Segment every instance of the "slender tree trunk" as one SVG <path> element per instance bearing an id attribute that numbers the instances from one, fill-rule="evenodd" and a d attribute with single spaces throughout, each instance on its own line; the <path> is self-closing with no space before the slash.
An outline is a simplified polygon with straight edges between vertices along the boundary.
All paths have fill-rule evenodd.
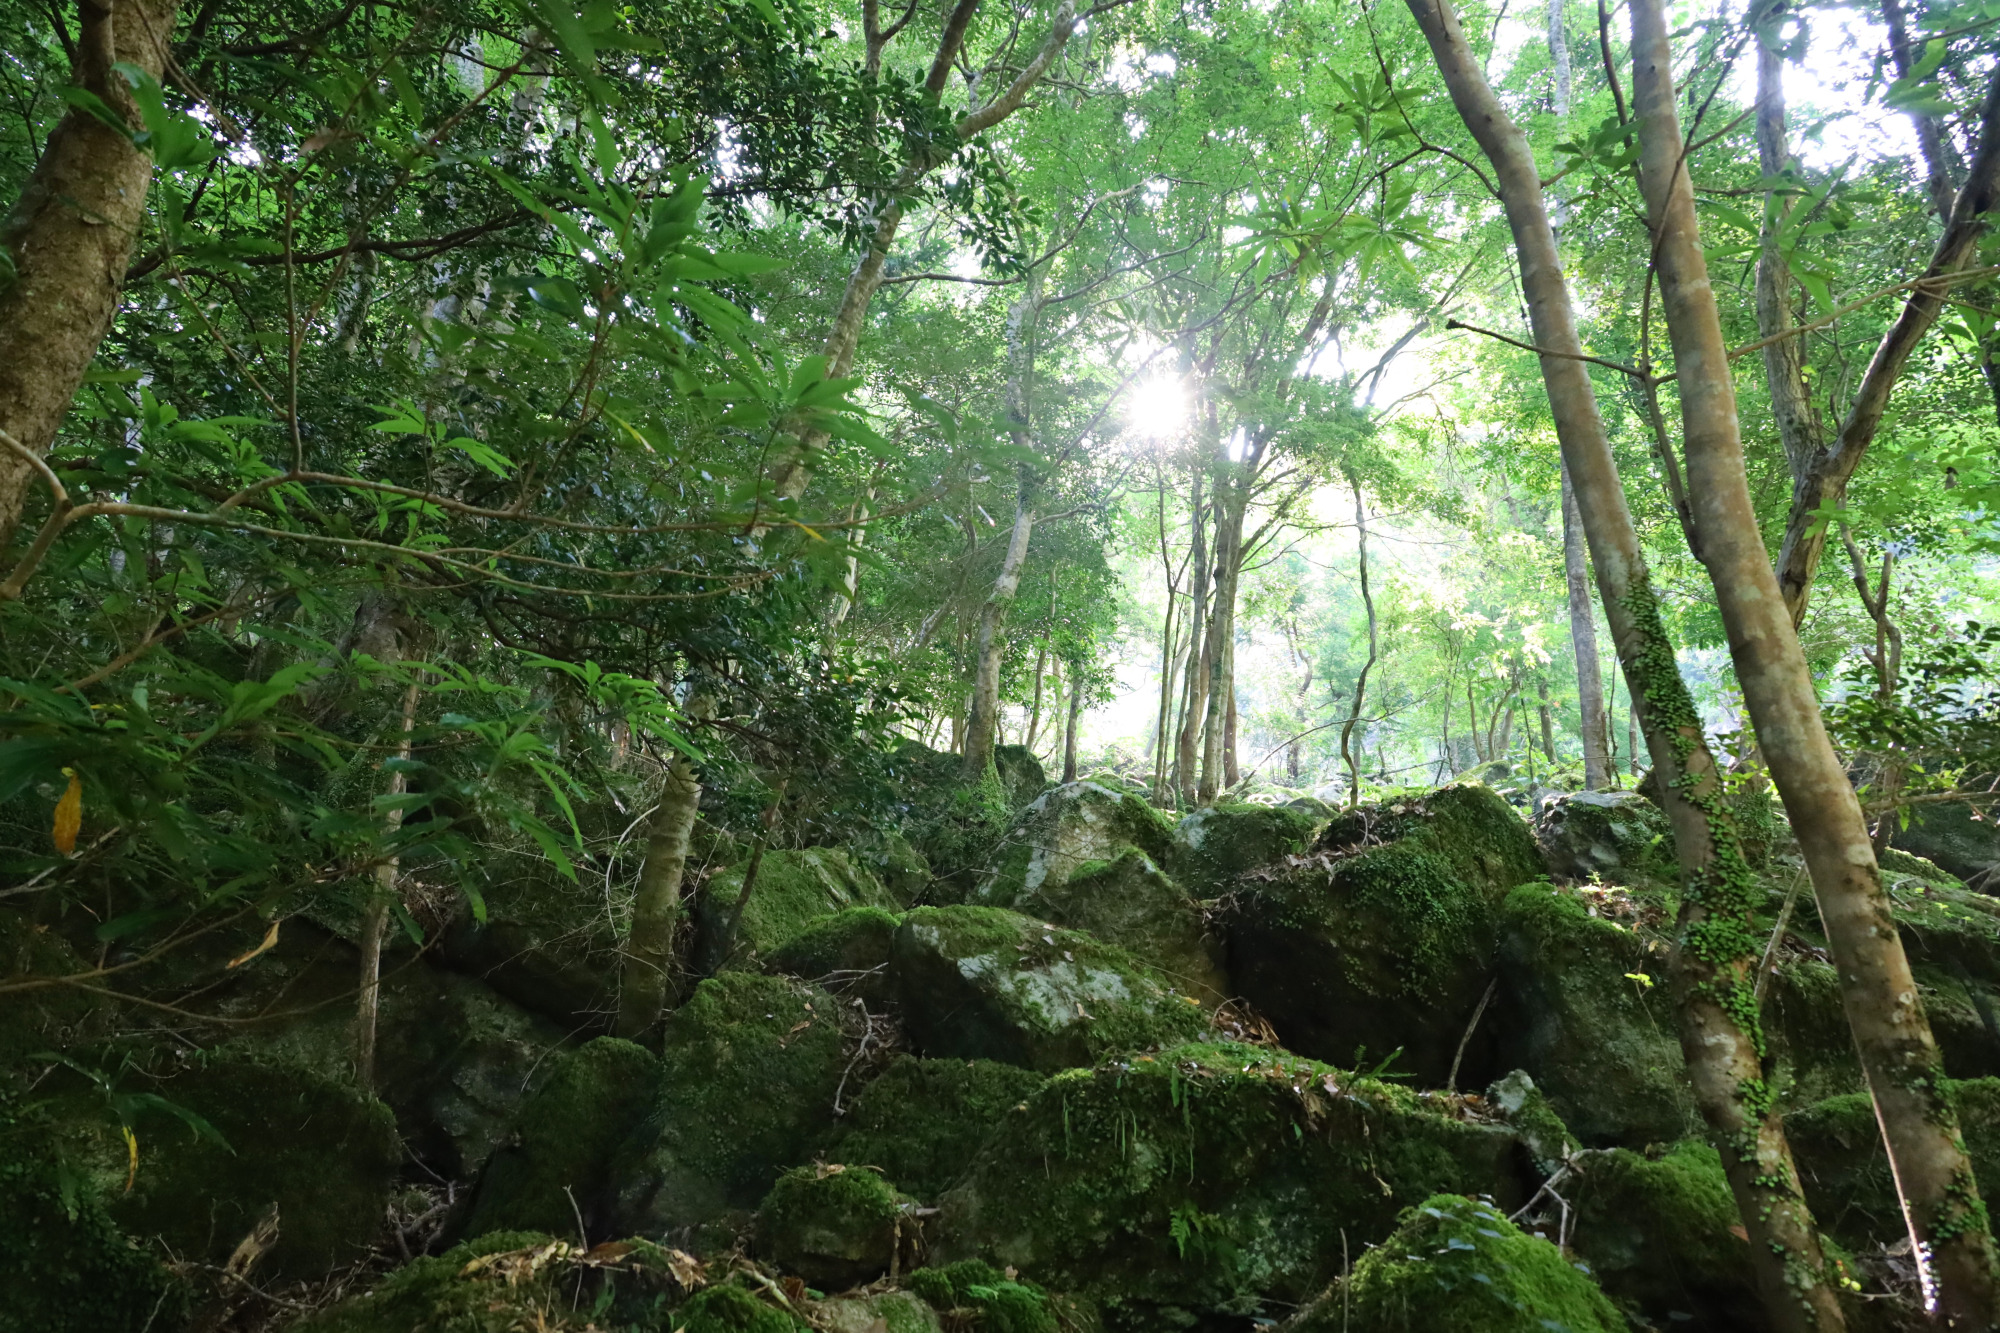
<path id="1" fill-rule="evenodd" d="M 1552 765 L 1555 760 L 1555 750 L 1553 736 L 1553 713 L 1546 678 L 1538 674 L 1537 679 L 1539 698 L 1539 717 L 1544 755 Z"/>
<path id="2" fill-rule="evenodd" d="M 1635 108 L 1639 129 L 1641 181 L 1649 212 L 1663 305 L 1675 357 L 1693 518 L 1730 644 L 1732 660 L 1766 761 L 1807 861 L 1838 974 L 1846 1012 L 1881 1122 L 1919 1263 L 1928 1249 L 1942 1313 L 1954 1327 L 1987 1329 L 1996 1315 L 1995 1254 L 1977 1188 L 1942 1081 L 1942 1065 L 1884 893 L 1859 803 L 1823 726 L 1813 680 L 1766 553 L 1746 479 L 1727 349 L 1702 250 L 1674 100 L 1670 48 L 1659 0 L 1631 0 Z"/>
<path id="3" fill-rule="evenodd" d="M 677 757 L 668 768 L 657 808 L 648 827 L 647 844 L 636 887 L 633 916 L 622 961 L 616 1035 L 634 1040 L 648 1031 L 664 1012 L 671 987 L 675 934 L 681 915 L 681 890 L 701 791 L 691 762 Z"/>
<path id="4" fill-rule="evenodd" d="M 378 1026 L 381 954 L 397 889 L 400 857 L 391 855 L 375 868 L 375 889 L 364 912 L 360 938 L 359 983 L 355 1032 L 356 1083 L 365 1090 L 375 1090 L 375 1058 Z M 414 717 L 419 695 L 419 684 L 414 681 L 405 689 L 397 759 L 405 763 L 409 760 Z M 386 794 L 393 802 L 407 792 L 407 772 L 399 765 L 389 775 Z M 401 806 L 393 803 L 385 813 L 386 833 L 393 838 L 404 820 Z"/>
<path id="5" fill-rule="evenodd" d="M 1184 806 L 1196 804 L 1199 760 L 1198 745 L 1206 712 L 1213 661 L 1209 655 L 1213 616 L 1209 606 L 1210 581 L 1216 564 L 1206 537 L 1215 509 L 1215 503 L 1203 504 L 1201 475 L 1197 474 L 1194 485 L 1194 556 L 1195 572 L 1189 623 L 1190 657 L 1187 673 L 1187 695 L 1177 746 L 1177 782 Z"/>
<path id="6" fill-rule="evenodd" d="M 1486 762 L 1489 757 L 1482 745 L 1473 679 L 1472 675 L 1468 673 L 1466 684 L 1468 708 L 1468 728 L 1470 744 L 1475 762 Z"/>
<path id="7" fill-rule="evenodd" d="M 1684 884 L 1671 972 L 1681 1039 L 1698 1103 L 1720 1147 L 1772 1327 L 1782 1333 L 1830 1333 L 1845 1326 L 1760 1060 L 1764 1045 L 1752 996 L 1759 942 L 1752 930 L 1751 879 L 1691 697 L 1678 673 L 1585 364 L 1531 148 L 1495 98 L 1447 0 L 1408 0 L 1462 118 L 1493 167 L 1515 244 L 1534 341 L 1565 461 L 1569 468 L 1605 614 L 1658 770 Z"/>
<path id="8" fill-rule="evenodd" d="M 1023 744 L 1032 753 L 1039 733 L 1044 691 L 1044 678 L 1047 662 L 1047 644 L 1045 640 L 1038 645 L 1033 675 L 1033 689 L 1028 722 Z"/>
<path id="9" fill-rule="evenodd" d="M 1603 678 L 1600 668 L 1585 539 L 1572 481 L 1566 463 L 1561 471 L 1565 574 L 1571 638 L 1577 677 L 1586 790 L 1597 790 L 1606 786 L 1612 772 L 1608 752 L 1609 731 Z"/>
<path id="10" fill-rule="evenodd" d="M 1920 283 L 1912 289 L 1897 320 L 1884 332 L 1833 444 L 1819 451 L 1796 484 L 1777 562 L 1778 581 L 1794 626 L 1802 623 L 1813 579 L 1824 549 L 1826 524 L 1817 516 L 1827 508 L 1840 506 L 1848 483 L 1872 443 L 1888 407 L 1891 392 L 1911 354 L 1934 325 L 1943 308 L 1952 277 L 1976 262 L 1978 243 L 1987 230 L 1986 214 L 2000 204 L 2000 72 L 1996 72 L 1982 105 L 1980 139 L 1964 186 L 1958 193 L 1947 224 Z"/>
<path id="11" fill-rule="evenodd" d="M 1239 713 L 1237 692 L 1235 682 L 1235 639 L 1233 633 L 1230 640 L 1225 646 L 1225 656 L 1227 660 L 1227 675 L 1231 685 L 1227 693 L 1223 751 L 1223 780 L 1225 789 L 1233 789 L 1241 780 L 1238 747 L 1238 725 Z"/>
<path id="12" fill-rule="evenodd" d="M 1244 495 L 1238 485 L 1217 482 L 1216 523 L 1213 557 L 1213 590 L 1204 655 L 1210 672 L 1205 713 L 1202 722 L 1202 746 L 1197 804 L 1212 805 L 1223 785 L 1223 748 L 1227 733 L 1226 718 L 1227 704 L 1234 691 L 1231 657 L 1227 650 L 1233 637 Z"/>
<path id="13" fill-rule="evenodd" d="M 1158 713 L 1151 743 L 1154 768 L 1152 788 L 1156 802 L 1164 803 L 1166 799 L 1166 781 L 1169 768 L 1168 751 L 1171 733 L 1174 685 L 1176 673 L 1176 638 L 1178 627 L 1175 622 L 1176 597 L 1170 585 L 1167 605 L 1162 626 L 1162 653 Z"/>
<path id="14" fill-rule="evenodd" d="M 1934 212 L 1942 223 L 1949 225 L 1955 201 L 1956 192 L 1947 160 L 1948 138 L 1941 118 L 1912 109 L 1908 114 L 1916 134 L 1926 174 L 1926 190 Z M 1913 53 L 1901 0 L 1882 0 L 1882 11 L 1890 36 L 1889 46 L 1892 63 L 1899 79 L 1910 77 Z"/>
<path id="15" fill-rule="evenodd" d="M 38 486 L 38 467 L 117 313 L 125 273 L 144 218 L 153 167 L 151 156 L 79 105 L 67 111 L 51 133 L 33 172 L 0 227 L 0 240 L 14 271 L 13 280 L 0 290 L 0 549 L 10 542 L 32 490 Z M 81 24 L 70 81 L 142 129 L 129 84 L 112 68 L 115 62 L 131 63 L 158 80 L 179 10 L 178 0 L 80 0 Z"/>
<path id="16" fill-rule="evenodd" d="M 1879 582 L 1872 593 L 1866 561 L 1846 522 L 1841 522 L 1841 533 L 1855 588 L 1875 627 L 1875 643 L 1872 652 L 1864 651 L 1876 675 L 1876 699 L 1885 705 L 1893 700 L 1899 683 L 1903 644 L 1902 634 L 1889 612 L 1895 555 L 1886 549 L 1882 557 Z M 1876 800 L 1883 805 L 1872 832 L 1872 846 L 1878 858 L 1888 849 L 1896 821 L 1896 804 L 1907 775 L 1905 767 L 1892 753 L 1884 757 L 1883 766 L 1871 782 Z"/>
<path id="17" fill-rule="evenodd" d="M 1349 714 L 1342 727 L 1340 740 L 1342 757 L 1348 771 L 1349 782 L 1348 803 L 1350 809 L 1358 806 L 1361 787 L 1360 766 L 1352 738 L 1363 708 L 1367 681 L 1378 657 L 1378 623 L 1371 590 L 1367 546 L 1366 510 L 1362 491 L 1357 480 L 1351 476 L 1347 479 L 1354 494 L 1358 551 L 1358 569 L 1360 588 L 1367 618 L 1368 655 L 1357 677 Z"/>
<path id="18" fill-rule="evenodd" d="M 1083 675 L 1081 662 L 1072 662 L 1070 672 L 1071 690 L 1065 734 L 1062 782 L 1066 784 L 1077 780 L 1077 753 L 1079 724 L 1083 699 Z"/>

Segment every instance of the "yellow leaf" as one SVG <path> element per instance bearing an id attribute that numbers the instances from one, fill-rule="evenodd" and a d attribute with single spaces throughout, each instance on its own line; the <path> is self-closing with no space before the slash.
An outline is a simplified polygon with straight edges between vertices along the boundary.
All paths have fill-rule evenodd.
<path id="1" fill-rule="evenodd" d="M 69 779 L 69 784 L 55 807 L 52 834 L 55 847 L 60 854 L 68 856 L 73 853 L 81 823 L 82 807 L 82 790 L 80 778 L 73 770 L 66 768 L 62 771 Z"/>
<path id="2" fill-rule="evenodd" d="M 128 1148 L 128 1176 L 124 1189 L 124 1193 L 129 1193 L 133 1187 L 138 1167 L 139 1151 L 136 1137 L 129 1126 L 121 1125 L 121 1130 Z"/>
<path id="3" fill-rule="evenodd" d="M 250 950 L 230 960 L 226 965 L 226 969 L 233 969 L 257 957 L 271 949 L 277 941 L 282 918 L 272 922 L 261 942 Z"/>

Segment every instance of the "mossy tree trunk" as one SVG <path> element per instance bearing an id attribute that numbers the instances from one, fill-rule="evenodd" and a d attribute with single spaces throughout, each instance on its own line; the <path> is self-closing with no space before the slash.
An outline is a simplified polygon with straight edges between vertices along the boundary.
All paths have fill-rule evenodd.
<path id="1" fill-rule="evenodd" d="M 1919 1263 L 1930 1252 L 1940 1309 L 1950 1326 L 1986 1329 L 1998 1314 L 1993 1240 L 1952 1106 L 1942 1090 L 1942 1064 L 1895 925 L 1858 800 L 1825 731 L 1813 680 L 1763 541 L 1747 482 L 1727 349 L 1703 253 L 1676 110 L 1666 23 L 1657 0 L 1631 0 L 1634 88 L 1641 171 L 1665 316 L 1675 358 L 1693 524 L 1716 595 L 1738 679 L 1764 756 L 1807 861 L 1838 974 L 1845 1009 L 1881 1123 Z"/>
<path id="2" fill-rule="evenodd" d="M 153 170 L 151 155 L 79 104 L 68 110 L 52 131 L 29 179 L 0 228 L 14 278 L 0 290 L 0 546 L 9 541 L 45 468 L 41 461 L 115 317 L 135 238 L 140 234 Z M 142 129 L 129 84 L 112 66 L 128 62 L 158 80 L 179 11 L 178 0 L 82 0 L 80 33 L 74 49 L 72 83 Z"/>
<path id="3" fill-rule="evenodd" d="M 1845 1326 L 1762 1065 L 1767 1053 L 1753 996 L 1758 940 L 1751 928 L 1751 880 L 1723 794 L 1721 778 L 1668 641 L 1584 361 L 1540 180 L 1527 139 L 1498 103 L 1447 0 L 1408 0 L 1463 121 L 1492 165 L 1515 243 L 1524 297 L 1564 460 L 1569 468 L 1603 604 L 1661 783 L 1685 887 L 1671 966 L 1681 1041 L 1700 1108 L 1720 1146 L 1772 1326 L 1787 1333 L 1830 1333 Z"/>
<path id="4" fill-rule="evenodd" d="M 357 1085 L 372 1092 L 375 1086 L 375 1058 L 378 1026 L 381 953 L 397 892 L 400 858 L 392 853 L 376 867 L 374 891 L 364 911 L 360 938 L 359 981 L 355 1034 L 355 1065 Z M 396 757 L 399 762 L 391 771 L 386 788 L 388 807 L 385 813 L 386 835 L 393 838 L 404 820 L 400 798 L 407 793 L 407 763 L 411 755 L 411 740 L 420 687 L 414 679 L 405 690 L 401 714 L 400 739 Z"/>
<path id="5" fill-rule="evenodd" d="M 1077 780 L 1077 755 L 1079 722 L 1083 703 L 1084 683 L 1081 661 L 1071 661 L 1070 666 L 1070 694 L 1064 741 L 1063 756 L 1062 782 L 1066 784 Z"/>
<path id="6" fill-rule="evenodd" d="M 622 964 L 616 1035 L 633 1039 L 648 1031 L 664 1011 L 670 989 L 675 934 L 681 913 L 682 883 L 701 792 L 691 761 L 678 757 L 669 765 L 658 805 L 648 829 L 647 846 L 636 889 L 632 921 Z"/>

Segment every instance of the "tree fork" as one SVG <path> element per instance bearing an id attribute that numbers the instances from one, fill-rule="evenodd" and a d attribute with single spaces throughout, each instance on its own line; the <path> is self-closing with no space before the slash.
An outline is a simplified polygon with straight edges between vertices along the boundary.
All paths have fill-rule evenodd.
<path id="1" fill-rule="evenodd" d="M 1749 928 L 1748 874 L 1715 764 L 1667 638 L 1588 375 L 1533 156 L 1525 137 L 1496 100 L 1447 0 L 1407 0 L 1463 121 L 1492 165 L 1515 242 L 1523 293 L 1564 460 L 1568 467 L 1607 619 L 1662 786 L 1685 887 L 1672 960 L 1673 990 L 1683 1050 L 1702 1113 L 1723 1152 L 1723 1163 L 1750 1239 L 1753 1264 L 1773 1327 L 1786 1333 L 1834 1333 L 1845 1325 L 1762 1066 L 1766 1051 L 1752 990 L 1759 940 Z"/>
<path id="2" fill-rule="evenodd" d="M 1747 484 L 1727 350 L 1703 255 L 1674 97 L 1669 40 L 1658 0 L 1631 0 L 1634 101 L 1639 133 L 1641 181 L 1649 212 L 1662 304 L 1676 361 L 1692 514 L 1760 748 L 1805 855 L 1841 984 L 1844 1006 L 1881 1125 L 1919 1264 L 1928 1248 L 1938 1310 L 1949 1327 L 1987 1329 L 1996 1317 L 1995 1255 L 1987 1218 L 1942 1080 L 1943 1068 L 1893 918 L 1858 800 L 1825 731 L 1812 678 L 1762 538 Z"/>

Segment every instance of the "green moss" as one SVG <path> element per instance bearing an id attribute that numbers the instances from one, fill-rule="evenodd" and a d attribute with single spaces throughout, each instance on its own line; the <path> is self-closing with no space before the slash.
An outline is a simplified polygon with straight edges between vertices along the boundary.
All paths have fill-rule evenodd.
<path id="1" fill-rule="evenodd" d="M 907 915 L 895 939 L 893 965 L 906 1023 L 925 1055 L 995 1059 L 1046 1071 L 1090 1063 L 1105 1053 L 1142 1050 L 1186 1040 L 1203 1030 L 1206 1018 L 1193 998 L 1177 994 L 1125 952 L 1091 938 L 989 907 L 922 908 Z"/>
<path id="2" fill-rule="evenodd" d="M 764 1257 L 816 1287 L 837 1290 L 867 1282 L 887 1270 L 903 1233 L 902 1223 L 909 1204 L 881 1175 L 864 1167 L 812 1166 L 796 1168 L 783 1174 L 760 1206 L 757 1224 L 757 1248 Z M 916 1222 L 910 1221 L 908 1240 L 915 1242 Z"/>
<path id="3" fill-rule="evenodd" d="M 892 830 L 868 830 L 847 843 L 848 853 L 882 883 L 897 906 L 906 908 L 914 904 L 932 882 L 932 869 L 924 857 L 902 834 Z"/>
<path id="4" fill-rule="evenodd" d="M 1864 1087 L 1863 1077 L 1843 1009 L 1837 974 L 1830 964 L 1809 958 L 1786 960 L 1773 968 L 1763 1013 L 1773 1052 L 1773 1083 L 1788 1110 Z"/>
<path id="5" fill-rule="evenodd" d="M 572 1313 L 570 1300 L 556 1289 L 557 1264 L 518 1266 L 506 1272 L 492 1265 L 466 1271 L 478 1259 L 556 1244 L 540 1233 L 494 1232 L 437 1256 L 419 1258 L 392 1273 L 376 1290 L 305 1318 L 293 1326 L 295 1333 L 514 1333 L 523 1328 L 555 1330 L 585 1329 L 585 1315 Z"/>
<path id="6" fill-rule="evenodd" d="M 237 1057 L 216 1057 L 160 1086 L 160 1095 L 202 1117 L 222 1136 L 223 1144 L 163 1121 L 141 1146 L 140 1168 L 131 1193 L 114 1201 L 113 1214 L 136 1236 L 161 1238 L 172 1252 L 220 1264 L 274 1202 L 280 1211 L 280 1238 L 259 1266 L 263 1277 L 315 1278 L 362 1255 L 376 1240 L 403 1152 L 389 1108 L 349 1086 L 298 1068 Z"/>
<path id="7" fill-rule="evenodd" d="M 995 747 L 993 755 L 994 769 L 1012 804 L 1017 808 L 1024 806 L 1040 796 L 1049 787 L 1050 782 L 1042 765 L 1027 747 L 1020 745 L 1001 745 Z"/>
<path id="8" fill-rule="evenodd" d="M 0 1293 L 0 1333 L 128 1333 L 177 1327 L 187 1311 L 188 1293 L 151 1253 L 134 1245 L 119 1229 L 86 1182 L 65 1171 L 43 1147 L 44 1127 L 0 1106 Z"/>
<path id="9" fill-rule="evenodd" d="M 1340 1271 L 1342 1230 L 1355 1249 L 1390 1232 L 1397 1210 L 1443 1190 L 1460 1190 L 1519 1200 L 1524 1192 L 1510 1132 L 1431 1114 L 1414 1093 L 1315 1063 L 1250 1046 L 1193 1045 L 1057 1076 L 1004 1120 L 963 1181 L 945 1196 L 935 1262 L 974 1258 L 1017 1268 L 1026 1280 L 1102 1298 L 1107 1317 L 1133 1328 L 1168 1327 L 1195 1315 L 1248 1315 L 1266 1299 L 1297 1302 L 1310 1296 Z"/>
<path id="10" fill-rule="evenodd" d="M 1858 1250 L 1877 1242 L 1890 1243 L 1905 1233 L 1900 1207 L 1871 1100 L 1865 1092 L 1833 1097 L 1787 1116 L 1786 1126 L 1807 1198 L 1819 1223 L 1834 1236 Z M 1994 1182 L 2000 1182 L 2000 1078 L 1946 1081 L 1944 1092 L 1956 1113 L 1965 1146 L 1985 1197 L 1995 1198 Z"/>
<path id="11" fill-rule="evenodd" d="M 936 881 L 932 893 L 966 894 L 989 865 L 993 850 L 1007 833 L 1017 808 L 996 770 L 989 769 L 979 782 L 964 781 L 960 756 L 933 751 L 914 741 L 900 746 L 890 760 L 890 774 L 901 794 L 902 830 L 930 866 Z"/>
<path id="12" fill-rule="evenodd" d="M 1535 1160 L 1538 1169 L 1546 1175 L 1554 1175 L 1581 1145 L 1524 1070 L 1516 1069 L 1488 1089 L 1487 1099 L 1516 1133 Z"/>
<path id="13" fill-rule="evenodd" d="M 824 991 L 782 978 L 731 972 L 702 982 L 692 997 L 666 1020 L 657 1098 L 622 1156 L 620 1227 L 649 1234 L 707 1221 L 732 1208 L 754 1208 L 783 1169 L 806 1161 L 831 1130 L 834 1097 L 848 1062 L 838 1021 L 839 1003 Z"/>
<path id="14" fill-rule="evenodd" d="M 1523 883 L 1546 875 L 1546 867 L 1529 829 L 1518 812 L 1491 788 L 1477 783 L 1454 783 L 1419 797 L 1366 806 L 1337 816 L 1319 838 L 1319 847 L 1335 851 L 1365 842 L 1416 840 L 1447 860 L 1467 882 L 1496 898 Z"/>
<path id="15" fill-rule="evenodd" d="M 839 975 L 850 979 L 867 972 L 888 967 L 893 938 L 901 917 L 880 907 L 866 906 L 846 909 L 811 926 L 772 955 L 769 965 L 773 970 L 815 980 Z"/>
<path id="16" fill-rule="evenodd" d="M 1573 1164 L 1575 1177 L 1566 1193 L 1574 1211 L 1571 1241 L 1608 1293 L 1639 1308 L 1656 1321 L 1706 1328 L 1762 1328 L 1766 1324 L 1756 1292 L 1747 1243 L 1741 1238 L 1739 1213 L 1716 1149 L 1691 1138 L 1654 1157 L 1620 1149 L 1584 1153 Z"/>
<path id="17" fill-rule="evenodd" d="M 761 1301 L 740 1286 L 726 1284 L 710 1287 L 696 1294 L 675 1312 L 672 1322 L 675 1333 L 795 1333 L 801 1326 L 787 1313 Z"/>
<path id="18" fill-rule="evenodd" d="M 1228 920 L 1232 977 L 1241 994 L 1274 1024 L 1288 1047 L 1319 1058 L 1359 1062 L 1362 1047 L 1377 1060 L 1401 1047 L 1397 1068 L 1434 1084 L 1443 1084 L 1471 1014 L 1492 974 L 1494 911 L 1486 890 L 1464 877 L 1427 839 L 1412 837 L 1340 858 L 1313 858 L 1249 883 L 1236 894 Z"/>
<path id="19" fill-rule="evenodd" d="M 1537 1333 L 1625 1333 L 1625 1320 L 1589 1277 L 1546 1240 L 1526 1235 L 1489 1205 L 1455 1195 L 1437 1195 L 1403 1214 L 1399 1227 L 1388 1239 L 1359 1258 L 1344 1292 L 1335 1293 L 1301 1324 L 1300 1333 Z"/>
<path id="20" fill-rule="evenodd" d="M 1201 897 L 1218 895 L 1242 872 L 1264 866 L 1305 850 L 1322 821 L 1309 811 L 1289 807 L 1245 803 L 1220 805 L 1191 812 L 1177 825 L 1167 864 L 1181 881 Z"/>
<path id="21" fill-rule="evenodd" d="M 1059 891 L 1082 869 L 1115 859 L 1134 847 L 1156 864 L 1164 864 L 1171 850 L 1173 830 L 1166 817 L 1139 796 L 1094 782 L 1078 782 L 1050 790 L 1024 809 L 990 858 L 988 871 L 978 886 L 976 900 L 985 905 L 1026 910 L 1040 897 Z"/>
<path id="22" fill-rule="evenodd" d="M 934 1199 L 961 1176 L 1000 1120 L 1041 1086 L 1043 1077 L 1026 1069 L 990 1060 L 920 1059 L 901 1055 L 865 1089 L 849 1110 L 837 1148 L 842 1161 L 880 1167 L 900 1186 L 925 1199 Z"/>
<path id="23" fill-rule="evenodd" d="M 1044 1291 L 1034 1285 L 1010 1280 L 1000 1270 L 977 1260 L 965 1260 L 940 1268 L 925 1268 L 910 1274 L 909 1287 L 938 1310 L 976 1319 L 980 1328 L 999 1333 L 1058 1333 L 1060 1325 Z"/>
<path id="24" fill-rule="evenodd" d="M 496 1154 L 482 1174 L 464 1232 L 473 1237 L 492 1230 L 538 1230 L 565 1235 L 574 1228 L 577 1209 L 597 1215 L 615 1156 L 653 1102 L 660 1062 L 637 1044 L 613 1038 L 600 1038 L 557 1058 L 553 1073 L 521 1106 L 513 1143 Z"/>
<path id="25" fill-rule="evenodd" d="M 1633 1145 L 1676 1140 L 1699 1128 L 1665 985 L 1665 947 L 1602 915 L 1594 916 L 1581 895 L 1531 883 L 1509 893 L 1500 914 L 1498 960 L 1504 982 L 1499 1012 L 1488 1017 L 1499 1037 L 1499 1066 L 1525 1069 L 1573 1133 L 1590 1146 Z"/>
<path id="26" fill-rule="evenodd" d="M 760 860 L 759 871 L 726 957 L 723 948 L 723 932 L 740 896 L 748 862 L 726 870 L 707 881 L 696 900 L 695 962 L 698 970 L 715 971 L 725 965 L 748 967 L 781 949 L 817 923 L 847 908 L 870 906 L 888 909 L 898 905 L 883 884 L 843 849 L 811 848 L 797 851 L 769 851 Z"/>
<path id="27" fill-rule="evenodd" d="M 0 995 L 0 1072 L 18 1069 L 26 1058 L 43 1051 L 63 1049 L 105 1033 L 115 1020 L 115 1010 L 86 992 L 66 986 Z M 56 977 L 88 971 L 88 965 L 64 939 L 17 912 L 0 907 L 0 977 Z"/>
<path id="28" fill-rule="evenodd" d="M 1181 991 L 1201 997 L 1205 1003 L 1220 1003 L 1231 991 L 1220 965 L 1220 941 L 1210 936 L 1202 906 L 1167 877 L 1144 851 L 1128 846 L 1112 859 L 1077 863 L 1063 883 L 1049 877 L 1018 906 L 1022 909 L 1126 950 L 1169 979 Z"/>
<path id="29" fill-rule="evenodd" d="M 1553 874 L 1566 879 L 1672 889 L 1678 885 L 1679 871 L 1671 826 L 1660 808 L 1634 791 L 1585 791 L 1551 797 L 1536 819 L 1536 838 Z"/>

